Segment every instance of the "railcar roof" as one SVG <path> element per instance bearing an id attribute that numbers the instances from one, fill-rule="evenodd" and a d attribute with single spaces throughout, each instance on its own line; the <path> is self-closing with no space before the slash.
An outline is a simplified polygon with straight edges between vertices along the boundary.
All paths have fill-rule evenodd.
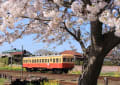
<path id="1" fill-rule="evenodd" d="M 63 54 L 61 55 L 51 55 L 39 56 L 35 56 L 25 57 L 23 58 L 28 58 L 41 57 L 56 57 L 60 56 L 58 57 L 65 56 L 73 56 L 75 55 L 67 54 Z"/>

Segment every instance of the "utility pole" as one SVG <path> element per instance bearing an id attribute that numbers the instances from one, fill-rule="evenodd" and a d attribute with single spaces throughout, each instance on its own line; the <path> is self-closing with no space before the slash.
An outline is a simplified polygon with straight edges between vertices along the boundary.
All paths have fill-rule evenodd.
<path id="1" fill-rule="evenodd" d="M 12 54 L 11 56 L 11 71 L 12 69 Z"/>
<path id="2" fill-rule="evenodd" d="M 12 59 L 10 59 L 11 67 L 11 71 L 12 69 L 12 64 L 13 60 L 13 56 L 12 54 L 10 58 Z M 11 49 L 13 49 L 13 46 L 11 44 Z"/>
<path id="3" fill-rule="evenodd" d="M 21 79 L 23 76 L 23 57 L 24 53 L 23 49 L 23 45 L 21 46 L 22 50 L 21 59 Z"/>

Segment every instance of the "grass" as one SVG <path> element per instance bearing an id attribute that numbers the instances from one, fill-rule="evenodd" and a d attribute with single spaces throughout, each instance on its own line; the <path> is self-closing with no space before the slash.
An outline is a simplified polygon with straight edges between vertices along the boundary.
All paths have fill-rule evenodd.
<path id="1" fill-rule="evenodd" d="M 79 71 L 69 71 L 69 74 L 81 74 L 83 72 Z"/>
<path id="2" fill-rule="evenodd" d="M 100 76 L 107 76 L 116 77 L 120 77 L 120 72 L 106 72 L 104 73 L 100 73 Z M 83 72 L 79 71 L 70 71 L 69 74 L 81 74 Z"/>
<path id="3" fill-rule="evenodd" d="M 0 78 L 0 85 L 4 85 L 4 84 L 6 80 L 7 79 Z"/>
<path id="4" fill-rule="evenodd" d="M 13 65 L 12 67 L 7 65 L 0 65 L 0 70 L 12 70 L 17 71 L 21 71 L 21 67 L 16 65 L 17 66 Z M 25 71 L 25 68 L 22 69 Z"/>
<path id="5" fill-rule="evenodd" d="M 108 72 L 106 73 L 101 73 L 100 76 L 107 76 L 116 77 L 120 77 L 120 72 Z"/>
<path id="6" fill-rule="evenodd" d="M 48 82 L 44 82 L 44 84 L 42 85 L 60 85 L 58 81 L 54 80 L 49 80 Z"/>
<path id="7" fill-rule="evenodd" d="M 59 82 L 58 82 L 55 80 L 50 80 L 47 82 L 40 83 L 40 85 L 60 85 Z M 35 85 L 37 84 L 29 83 L 26 85 Z M 0 85 L 1 85 L 1 84 L 0 83 Z"/>

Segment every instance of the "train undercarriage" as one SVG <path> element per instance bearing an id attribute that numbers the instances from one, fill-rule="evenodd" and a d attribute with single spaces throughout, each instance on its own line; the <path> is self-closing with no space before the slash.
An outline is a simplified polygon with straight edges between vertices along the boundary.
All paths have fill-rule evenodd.
<path id="1" fill-rule="evenodd" d="M 69 70 L 72 70 L 70 69 L 61 68 L 63 69 L 54 68 L 52 69 L 40 68 L 26 68 L 26 71 L 29 72 L 36 72 L 37 71 L 43 73 L 50 72 L 59 74 L 60 73 L 68 73 Z"/>

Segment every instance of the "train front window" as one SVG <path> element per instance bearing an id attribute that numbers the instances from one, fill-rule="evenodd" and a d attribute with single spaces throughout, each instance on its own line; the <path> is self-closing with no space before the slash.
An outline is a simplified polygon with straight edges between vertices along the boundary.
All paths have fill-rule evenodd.
<path id="1" fill-rule="evenodd" d="M 67 58 L 63 58 L 63 62 L 67 62 Z"/>
<path id="2" fill-rule="evenodd" d="M 70 62 L 70 58 L 67 58 L 67 62 Z"/>
<path id="3" fill-rule="evenodd" d="M 71 62 L 74 62 L 74 58 L 71 58 Z"/>

